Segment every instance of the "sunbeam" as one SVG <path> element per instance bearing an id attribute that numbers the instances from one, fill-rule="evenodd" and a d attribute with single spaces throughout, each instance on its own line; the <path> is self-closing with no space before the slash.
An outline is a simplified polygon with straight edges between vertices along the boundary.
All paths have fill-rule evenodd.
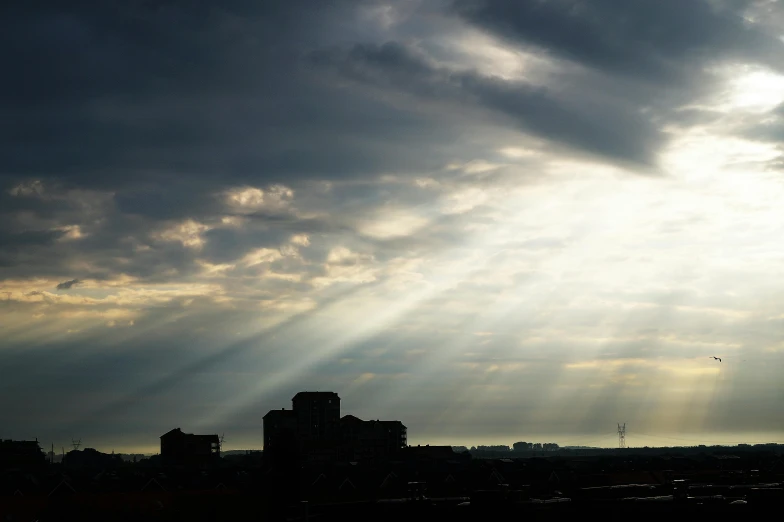
<path id="1" fill-rule="evenodd" d="M 78 430 L 98 448 L 113 444 L 151 448 L 174 423 L 186 431 L 227 432 L 237 448 L 260 448 L 264 411 L 284 407 L 299 390 L 324 389 L 341 394 L 343 411 L 369 418 L 398 419 L 408 427 L 411 440 L 468 445 L 524 437 L 617 443 L 604 435 L 622 421 L 647 444 L 665 437 L 731 441 L 784 437 L 780 400 L 784 383 L 775 372 L 784 360 L 782 336 L 784 153 L 784 77 L 780 63 L 782 2 L 674 1 L 653 2 L 523 2 L 508 0 L 241 3 L 242 7 L 201 2 L 97 8 L 89 2 L 70 3 L 66 18 L 57 3 L 22 3 L 0 19 L 9 68 L 0 102 L 9 139 L 0 145 L 0 408 L 4 436 L 55 439 Z"/>

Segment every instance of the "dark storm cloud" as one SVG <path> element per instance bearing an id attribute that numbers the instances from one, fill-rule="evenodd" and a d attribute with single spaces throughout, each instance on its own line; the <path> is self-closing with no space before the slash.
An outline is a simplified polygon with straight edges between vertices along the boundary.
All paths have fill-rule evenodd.
<path id="1" fill-rule="evenodd" d="M 500 35 L 520 45 L 531 46 L 559 57 L 616 75 L 637 78 L 658 83 L 680 84 L 696 72 L 693 68 L 715 59 L 738 59 L 744 61 L 761 62 L 773 67 L 780 67 L 781 43 L 774 34 L 768 34 L 743 20 L 743 11 L 754 3 L 749 0 L 715 2 L 699 0 L 641 0 L 633 2 L 556 0 L 547 2 L 528 0 L 454 0 L 453 10 L 471 23 Z"/>
<path id="2" fill-rule="evenodd" d="M 64 232 L 55 230 L 30 230 L 15 232 L 8 232 L 5 230 L 0 230 L 0 246 L 8 255 L 25 247 L 45 246 L 50 244 L 63 236 Z"/>
<path id="3" fill-rule="evenodd" d="M 664 139 L 649 120 L 638 114 L 635 107 L 614 99 L 612 105 L 592 98 L 589 92 L 571 100 L 543 87 L 481 75 L 473 71 L 455 71 L 436 66 L 400 43 L 388 42 L 382 45 L 358 44 L 348 50 L 315 51 L 310 58 L 316 66 L 332 69 L 342 76 L 375 87 L 398 90 L 429 99 L 435 103 L 451 102 L 451 109 L 456 112 L 469 110 L 472 105 L 478 109 L 490 109 L 495 115 L 496 122 L 509 124 L 542 137 L 585 151 L 611 158 L 651 165 L 654 159 L 654 152 Z"/>
<path id="4" fill-rule="evenodd" d="M 357 7 L 374 2 L 333 2 L 328 6 L 311 2 L 233 2 L 214 4 L 173 2 L 90 3 L 39 3 L 6 10 L 1 29 L 7 80 L 2 86 L 4 177 L 36 176 L 55 177 L 83 186 L 125 189 L 146 180 L 151 186 L 117 194 L 119 208 L 157 218 L 186 215 L 192 208 L 204 208 L 209 190 L 233 183 L 373 175 L 382 164 L 387 171 L 431 171 L 459 151 L 460 132 L 449 117 L 398 106 L 322 80 L 300 56 L 338 41 L 368 40 L 354 13 Z M 602 1 L 569 12 L 569 2 L 456 2 L 455 10 L 471 22 L 607 71 L 667 79 L 691 66 L 690 56 L 734 51 L 751 53 L 753 47 L 772 48 L 766 36 L 745 27 L 733 12 L 712 10 L 701 2 L 644 2 L 633 7 Z M 635 113 L 637 106 L 613 106 L 585 99 L 586 91 L 570 100 L 552 93 L 467 72 L 452 76 L 406 54 L 405 47 L 356 45 L 347 58 L 351 63 L 391 73 L 385 88 L 435 96 L 451 92 L 462 103 L 469 102 L 502 113 L 516 125 L 545 137 L 609 156 L 649 162 L 662 138 L 653 126 Z"/>
<path id="5" fill-rule="evenodd" d="M 368 40 L 354 13 L 357 7 L 374 2 L 311 3 L 313 2 L 231 2 L 211 6 L 202 3 L 158 2 L 47 4 L 10 9 L 1 23 L 7 81 L 2 86 L 4 172 L 0 175 L 56 177 L 83 186 L 126 189 L 147 180 L 151 187 L 117 195 L 120 208 L 157 217 L 187 214 L 187 208 L 202 208 L 209 190 L 231 183 L 372 176 L 382 165 L 386 171 L 411 172 L 432 170 L 460 152 L 460 130 L 452 117 L 398 105 L 322 79 L 301 56 L 339 41 Z M 458 1 L 456 11 L 478 25 L 500 31 L 502 15 L 510 25 L 509 33 L 606 70 L 631 74 L 639 67 L 666 78 L 670 69 L 686 70 L 691 64 L 679 59 L 681 51 L 749 49 L 765 39 L 726 14 L 716 14 L 698 2 L 687 2 L 675 17 L 668 14 L 674 2 L 655 9 L 646 1 L 641 12 L 599 1 L 586 12 L 567 13 L 564 2 L 543 4 L 492 2 L 476 6 Z M 554 140 L 613 157 L 649 162 L 661 138 L 654 127 L 617 99 L 615 106 L 586 99 L 587 92 L 570 92 L 574 99 L 469 72 L 454 75 L 412 58 L 403 46 L 357 44 L 346 59 L 348 63 L 387 74 L 385 88 L 435 97 L 450 93 L 458 102 L 487 107 L 511 120 L 511 124 Z M 635 24 L 652 20 L 656 27 L 640 32 Z M 170 187 L 186 180 L 175 192 Z"/>
<path id="6" fill-rule="evenodd" d="M 155 220 L 166 220 L 182 218 L 198 218 L 217 215 L 222 209 L 222 205 L 210 191 L 215 189 L 213 184 L 203 182 L 199 183 L 189 183 L 185 180 L 172 179 L 167 181 L 132 187 L 128 187 L 115 195 L 114 202 L 118 211 L 124 214 L 141 216 Z"/>
<path id="7" fill-rule="evenodd" d="M 79 284 L 81 280 L 75 279 L 74 279 L 62 282 L 57 285 L 56 289 L 61 290 L 66 290 L 70 289 L 75 285 Z"/>
<path id="8" fill-rule="evenodd" d="M 246 180 L 283 180 L 364 175 L 381 165 L 407 170 L 436 165 L 429 154 L 402 154 L 421 131 L 433 137 L 443 129 L 410 111 L 402 111 L 322 85 L 299 61 L 300 53 L 319 46 L 352 19 L 351 9 L 363 3 L 339 2 L 324 6 L 300 1 L 280 3 L 231 2 L 219 8 L 200 3 L 136 2 L 113 5 L 96 3 L 52 4 L 49 9 L 16 7 L 1 22 L 8 80 L 2 85 L 4 175 L 56 176 L 78 184 L 99 187 L 124 187 L 144 181 L 165 182 L 178 175 L 194 180 L 208 176 L 213 186 Z M 184 196 L 196 198 L 203 188 L 196 182 Z"/>
<path id="9" fill-rule="evenodd" d="M 89 257 L 97 271 L 84 277 L 107 278 L 118 269 L 137 277 L 174 269 L 180 274 L 192 273 L 194 253 L 180 246 L 148 239 L 149 232 L 187 218 L 209 223 L 227 211 L 215 194 L 228 187 L 245 184 L 262 187 L 280 181 L 297 189 L 303 179 L 372 179 L 381 173 L 416 174 L 435 172 L 456 158 L 471 158 L 471 146 L 493 147 L 493 132 L 524 130 L 568 147 L 613 159 L 651 165 L 664 140 L 655 114 L 641 115 L 640 106 L 672 103 L 661 90 L 636 89 L 595 76 L 565 77 L 561 86 L 544 88 L 487 76 L 471 70 L 454 71 L 435 64 L 405 44 L 374 42 L 372 31 L 358 22 L 357 9 L 375 2 L 231 2 L 220 4 L 174 2 L 44 3 L 8 9 L 0 24 L 6 81 L 0 86 L 3 167 L 0 173 L 4 222 L 24 210 L 50 227 L 17 223 L 4 230 L 0 243 L 33 246 L 38 250 L 5 249 L 0 263 L 16 266 L 18 275 L 47 271 L 59 277 L 69 272 L 55 265 Z M 671 29 L 657 12 L 645 15 L 678 36 L 666 39 L 655 31 L 621 47 L 621 39 L 630 32 L 604 1 L 588 12 L 567 14 L 557 4 L 534 11 L 530 2 L 514 8 L 495 2 L 473 7 L 458 1 L 457 12 L 480 26 L 498 31 L 493 18 L 506 9 L 521 42 L 529 28 L 516 15 L 529 13 L 554 27 L 585 27 L 572 36 L 550 36 L 533 27 L 534 40 L 562 54 L 606 24 L 605 35 L 575 56 L 605 72 L 628 62 L 630 73 L 647 63 L 658 74 L 683 66 L 674 48 L 680 43 L 692 50 L 715 42 L 714 31 L 736 29 L 717 49 L 748 48 L 763 36 L 743 28 L 727 13 L 710 15 L 693 35 L 683 35 L 676 16 Z M 252 218 L 263 225 L 247 232 L 220 230 L 209 231 L 204 252 L 208 260 L 223 261 L 279 239 L 290 231 L 347 232 L 346 224 L 301 223 L 259 210 Z M 84 203 L 35 197 L 35 190 L 11 197 L 6 190 L 35 177 L 60 190 L 89 189 L 114 193 L 113 199 L 87 218 Z M 366 186 L 367 198 L 347 193 L 330 204 L 355 211 L 390 199 L 381 188 Z M 79 225 L 86 237 L 77 243 L 53 242 L 65 233 L 57 227 Z M 684 7 L 685 19 L 694 22 L 703 7 Z M 599 23 L 579 16 L 608 12 Z M 404 201 L 423 192 L 411 190 L 398 196 Z M 618 57 L 601 59 L 612 50 Z M 154 248 L 140 253 L 137 246 Z"/>
<path id="10" fill-rule="evenodd" d="M 0 218 L 3 218 L 3 224 L 0 230 L 0 266 L 5 267 L 7 276 L 10 276 L 20 268 L 24 269 L 24 264 L 43 262 L 46 258 L 45 252 L 57 247 L 57 240 L 63 237 L 65 232 L 61 230 L 54 230 L 42 228 L 38 229 L 18 229 L 12 228 L 11 220 L 0 211 Z"/>
<path id="11" fill-rule="evenodd" d="M 463 129 L 414 108 L 401 107 L 324 81 L 301 56 L 338 38 L 361 40 L 368 37 L 355 15 L 356 8 L 376 2 L 331 2 L 328 6 L 311 2 L 230 2 L 220 5 L 174 1 L 109 4 L 99 2 L 45 3 L 8 9 L 0 21 L 0 53 L 6 72 L 0 91 L 0 152 L 5 159 L 0 170 L 0 217 L 5 225 L 0 235 L 0 261 L 10 277 L 69 277 L 72 264 L 81 264 L 84 279 L 109 280 L 121 273 L 151 281 L 182 279 L 199 272 L 198 256 L 212 263 L 229 262 L 258 247 L 274 247 L 292 233 L 345 234 L 353 227 L 334 214 L 350 196 L 330 199 L 332 223 L 258 209 L 249 216 L 248 230 L 218 228 L 206 232 L 201 252 L 155 235 L 185 219 L 214 225 L 233 212 L 218 195 L 231 186 L 248 185 L 262 188 L 282 182 L 298 191 L 302 180 L 374 179 L 380 173 L 406 174 L 432 171 L 464 153 Z M 59 241 L 73 225 L 81 227 L 78 241 Z M 377 204 L 368 200 L 353 203 L 352 210 Z"/>

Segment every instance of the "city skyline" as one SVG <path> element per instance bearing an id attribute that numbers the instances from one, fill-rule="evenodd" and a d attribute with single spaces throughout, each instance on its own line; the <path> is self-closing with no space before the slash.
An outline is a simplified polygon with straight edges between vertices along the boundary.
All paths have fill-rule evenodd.
<path id="1" fill-rule="evenodd" d="M 618 448 L 618 433 L 613 429 L 601 434 L 572 435 L 566 436 L 541 434 L 525 436 L 524 434 L 514 435 L 505 438 L 496 436 L 488 438 L 481 436 L 461 439 L 451 438 L 423 438 L 416 435 L 409 436 L 408 446 L 449 446 L 454 447 L 505 446 L 512 447 L 515 442 L 527 441 L 533 443 L 553 442 L 563 448 L 583 446 L 587 447 L 611 449 Z M 775 432 L 767 438 L 764 433 L 756 433 L 750 436 L 743 433 L 728 434 L 719 439 L 706 439 L 698 433 L 652 434 L 629 429 L 626 438 L 627 448 L 665 447 L 728 446 L 767 444 L 784 444 L 780 439 L 775 439 Z M 38 440 L 43 450 L 48 453 L 53 443 L 56 455 L 75 449 L 74 443 L 78 442 L 79 449 L 92 448 L 105 453 L 113 453 L 154 455 L 159 453 L 160 445 L 159 438 L 161 433 L 147 442 L 128 445 L 115 445 L 102 447 L 80 437 L 69 438 L 61 443 Z M 258 451 L 264 448 L 262 423 L 260 422 L 255 436 L 235 439 L 230 432 L 226 442 L 221 444 L 221 453 L 228 451 Z M 376 415 L 361 418 L 371 421 L 384 415 Z M 19 440 L 34 440 L 38 437 L 23 437 Z M 220 433 L 221 440 L 227 433 L 218 431 L 214 434 Z M 194 430 L 184 426 L 180 426 L 186 432 Z M 357 416 L 353 413 L 343 412 L 349 416 Z M 0 433 L 0 439 L 8 439 Z M 206 434 L 213 434 L 207 429 Z M 280 408 L 269 411 L 280 411 Z"/>
<path id="2" fill-rule="evenodd" d="M 228 448 L 257 449 L 263 416 L 302 389 L 337 390 L 348 412 L 360 418 L 400 419 L 408 428 L 410 444 L 486 445 L 532 439 L 570 445 L 607 436 L 611 448 L 616 423 L 627 423 L 629 445 L 660 441 L 784 442 L 784 278 L 783 213 L 784 189 L 784 2 L 765 0 L 518 1 L 514 0 L 367 0 L 195 3 L 164 0 L 153 2 L 40 2 L 16 6 L 0 16 L 3 64 L 0 199 L 0 436 L 62 446 L 74 437 L 101 451 L 142 449 L 175 425 L 194 433 L 226 433 Z"/>

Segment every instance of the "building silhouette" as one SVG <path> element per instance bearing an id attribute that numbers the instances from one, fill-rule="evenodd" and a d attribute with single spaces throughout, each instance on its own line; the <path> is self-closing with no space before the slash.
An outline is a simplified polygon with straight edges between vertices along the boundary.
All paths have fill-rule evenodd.
<path id="1" fill-rule="evenodd" d="M 213 435 L 198 435 L 183 433 L 180 428 L 176 428 L 161 436 L 161 455 L 162 461 L 165 465 L 184 466 L 210 466 L 220 459 L 220 440 L 217 434 Z"/>
<path id="2" fill-rule="evenodd" d="M 264 449 L 267 454 L 285 451 L 298 454 L 304 461 L 374 461 L 391 459 L 407 445 L 407 427 L 400 421 L 363 420 L 352 415 L 340 416 L 341 399 L 336 392 L 299 392 L 292 398 L 292 410 L 271 410 L 263 417 Z"/>
<path id="3" fill-rule="evenodd" d="M 18 441 L 8 439 L 4 440 L 0 440 L 0 469 L 24 469 L 46 464 L 46 457 L 37 440 L 31 441 L 26 440 Z"/>
<path id="4" fill-rule="evenodd" d="M 270 410 L 263 418 L 263 446 L 265 451 L 272 451 L 277 449 L 278 445 L 296 439 L 298 431 L 298 422 L 297 417 L 294 411 L 281 408 L 280 410 Z"/>
<path id="5" fill-rule="evenodd" d="M 340 398 L 336 392 L 299 392 L 292 398 L 292 408 L 297 420 L 298 436 L 301 441 L 318 441 L 335 440 L 339 433 L 340 409 Z"/>
<path id="6" fill-rule="evenodd" d="M 407 446 L 407 427 L 400 421 L 363 420 L 351 415 L 346 415 L 340 419 L 341 431 L 341 438 L 345 446 L 347 460 L 364 461 L 389 459 L 396 455 Z"/>

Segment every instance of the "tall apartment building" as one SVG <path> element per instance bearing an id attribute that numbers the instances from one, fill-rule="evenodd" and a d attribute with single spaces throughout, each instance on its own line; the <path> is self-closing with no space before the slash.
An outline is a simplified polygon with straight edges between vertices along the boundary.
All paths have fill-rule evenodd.
<path id="1" fill-rule="evenodd" d="M 297 432 L 301 441 L 326 441 L 337 440 L 340 435 L 340 398 L 336 392 L 299 392 L 292 399 L 293 412 L 297 419 L 298 428 Z"/>
<path id="2" fill-rule="evenodd" d="M 271 410 L 263 417 L 264 441 L 265 451 L 281 452 L 298 451 L 301 458 L 311 461 L 357 460 L 368 461 L 394 458 L 407 444 L 407 428 L 399 421 L 383 421 L 375 420 L 365 421 L 350 415 L 340 418 L 340 398 L 336 392 L 316 392 L 299 392 L 292 398 L 292 410 Z"/>
<path id="3" fill-rule="evenodd" d="M 340 420 L 340 398 L 336 392 L 299 392 L 292 398 L 292 410 L 271 410 L 263 417 L 264 443 L 265 450 L 275 450 L 276 441 L 283 441 L 286 445 L 295 439 L 300 445 L 305 444 L 336 442 L 339 438 L 340 434 L 339 424 Z"/>
<path id="4" fill-rule="evenodd" d="M 270 410 L 263 418 L 263 446 L 265 451 L 274 450 L 282 442 L 286 443 L 292 440 L 296 439 L 298 428 L 297 418 L 294 411 L 290 410 L 281 409 L 279 410 Z"/>

